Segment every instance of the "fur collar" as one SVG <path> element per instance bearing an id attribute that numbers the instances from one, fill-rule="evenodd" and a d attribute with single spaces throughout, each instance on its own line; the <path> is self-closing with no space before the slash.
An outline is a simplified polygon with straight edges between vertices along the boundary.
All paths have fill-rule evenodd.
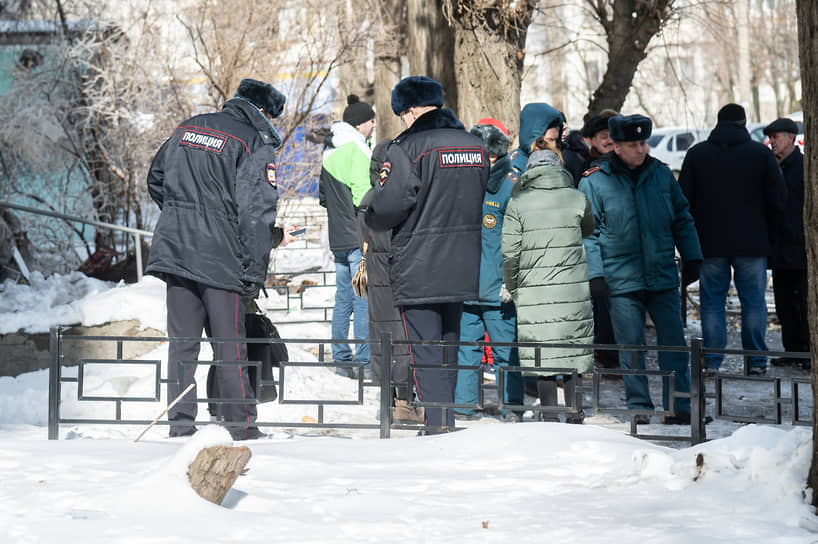
<path id="1" fill-rule="evenodd" d="M 491 168 L 487 188 L 487 192 L 494 194 L 498 192 L 507 176 L 507 175 L 512 169 L 511 161 L 508 154 L 497 159 Z"/>
<path id="2" fill-rule="evenodd" d="M 239 97 L 235 97 L 225 102 L 222 110 L 242 119 L 253 126 L 258 132 L 265 144 L 272 145 L 276 150 L 281 144 L 281 138 L 276 130 L 265 116 L 260 112 L 258 108 L 245 98 Z"/>
<path id="3" fill-rule="evenodd" d="M 417 133 L 436 129 L 447 128 L 465 130 L 464 126 L 459 120 L 451 109 L 445 108 L 439 108 L 430 111 L 417 118 L 413 124 L 395 139 L 395 143 L 398 143 L 410 135 Z"/>

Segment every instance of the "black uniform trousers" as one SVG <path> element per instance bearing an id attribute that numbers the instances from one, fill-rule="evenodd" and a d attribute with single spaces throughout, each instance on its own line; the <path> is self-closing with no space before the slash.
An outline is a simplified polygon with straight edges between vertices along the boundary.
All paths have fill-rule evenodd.
<path id="1" fill-rule="evenodd" d="M 169 337 L 201 337 L 205 323 L 209 322 L 210 330 L 214 338 L 245 338 L 245 304 L 242 296 L 237 293 L 204 285 L 178 276 L 167 274 L 165 278 L 167 286 L 167 329 Z M 200 342 L 170 342 L 168 358 L 168 402 L 172 402 L 188 385 L 195 382 L 195 371 L 200 349 Z M 254 398 L 250 385 L 247 365 L 220 365 L 215 368 L 220 398 L 240 401 Z M 196 418 L 198 407 L 194 401 L 197 396 L 195 387 L 168 412 L 169 421 L 178 423 L 171 426 L 170 436 L 190 434 L 194 429 L 193 422 Z M 223 404 L 224 420 L 228 422 L 243 422 L 245 426 L 227 427 L 233 439 L 246 439 L 248 426 L 254 428 L 257 412 L 255 404 L 237 402 Z M 214 360 L 231 361 L 247 361 L 246 343 L 214 343 Z M 179 364 L 181 360 L 194 363 Z"/>
<path id="2" fill-rule="evenodd" d="M 782 329 L 782 343 L 785 351 L 802 352 L 810 352 L 810 337 L 807 316 L 807 294 L 808 282 L 806 269 L 796 270 L 774 269 L 772 271 L 776 313 Z"/>
<path id="3" fill-rule="evenodd" d="M 428 340 L 440 340 L 454 342 L 460 342 L 460 325 L 463 303 L 456 303 L 437 303 L 417 305 L 405 305 L 400 308 L 407 341 Z M 439 402 L 454 403 L 458 369 L 416 368 L 410 372 L 410 381 L 415 385 L 420 402 Z M 426 345 L 410 345 L 410 361 L 416 365 L 432 365 L 440 368 L 445 361 L 456 368 L 458 358 L 458 346 L 447 347 Z M 444 408 L 425 406 L 425 425 L 430 428 L 428 433 L 445 432 L 445 427 L 454 428 L 454 408 L 446 408 L 447 416 L 444 421 Z"/>
<path id="4" fill-rule="evenodd" d="M 609 296 L 592 298 L 592 303 L 594 326 L 594 344 L 616 344 L 610 313 L 610 309 Z M 617 351 L 599 351 L 596 353 L 598 362 L 605 368 L 619 368 L 619 356 Z"/>

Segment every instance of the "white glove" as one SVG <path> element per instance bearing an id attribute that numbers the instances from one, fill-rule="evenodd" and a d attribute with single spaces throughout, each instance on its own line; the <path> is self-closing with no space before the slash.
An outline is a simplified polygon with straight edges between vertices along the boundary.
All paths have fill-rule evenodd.
<path id="1" fill-rule="evenodd" d="M 507 289 L 505 284 L 503 283 L 501 287 L 499 295 L 502 303 L 508 303 L 512 301 L 512 295 Z"/>

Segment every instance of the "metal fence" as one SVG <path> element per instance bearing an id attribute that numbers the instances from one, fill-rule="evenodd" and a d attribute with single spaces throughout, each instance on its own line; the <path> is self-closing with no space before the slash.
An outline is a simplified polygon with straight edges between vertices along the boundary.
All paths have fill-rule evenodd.
<path id="1" fill-rule="evenodd" d="M 258 427 L 298 428 L 377 429 L 381 438 L 389 438 L 391 429 L 432 430 L 419 425 L 394 425 L 391 419 L 392 388 L 400 384 L 393 382 L 390 365 L 385 365 L 378 380 L 367 380 L 358 372 L 356 399 L 292 399 L 287 397 L 288 370 L 300 367 L 327 368 L 332 369 L 343 365 L 326 360 L 325 351 L 333 343 L 379 343 L 385 360 L 390 362 L 394 345 L 475 346 L 527 347 L 535 349 L 535 361 L 539 361 L 539 351 L 543 349 L 577 349 L 575 344 L 425 341 L 413 342 L 395 340 L 387 335 L 377 340 L 317 339 L 120 337 L 66 335 L 56 326 L 50 333 L 49 415 L 48 430 L 49 439 L 58 439 L 60 424 L 149 425 L 151 421 L 122 418 L 122 406 L 129 403 L 160 402 L 162 388 L 170 381 L 161 375 L 161 362 L 157 360 L 135 360 L 123 358 L 123 345 L 127 342 L 152 342 L 265 343 L 306 344 L 319 345 L 317 361 L 281 362 L 278 379 L 271 382 L 260 381 L 261 372 L 257 372 L 256 390 L 265 385 L 277 385 L 279 393 L 278 404 L 316 406 L 318 417 L 313 421 L 256 421 Z M 688 352 L 690 356 L 690 393 L 674 391 L 674 372 L 660 370 L 598 369 L 579 375 L 572 369 L 554 369 L 542 367 L 498 367 L 496 383 L 484 383 L 482 366 L 455 365 L 443 359 L 443 369 L 478 372 L 480 386 L 477 404 L 410 401 L 411 406 L 482 409 L 486 407 L 486 393 L 503 391 L 509 373 L 539 374 L 563 371 L 576 379 L 576 399 L 565 399 L 565 406 L 545 407 L 536 404 L 505 404 L 502 394 L 497 394 L 497 409 L 540 413 L 569 413 L 611 414 L 630 418 L 630 434 L 639 438 L 658 441 L 681 441 L 696 444 L 706 441 L 705 407 L 707 398 L 715 401 L 714 418 L 746 423 L 780 424 L 784 422 L 783 409 L 787 407 L 792 425 L 811 425 L 811 420 L 802 414 L 799 399 L 805 387 L 811 387 L 809 379 L 783 376 L 754 376 L 726 373 L 705 374 L 703 363 L 706 352 L 745 356 L 745 369 L 748 356 L 762 353 L 767 356 L 780 356 L 784 353 L 705 349 L 701 339 L 694 338 L 688 347 L 631 346 L 627 345 L 583 345 L 589 349 L 603 349 L 629 352 L 634 364 L 640 352 Z M 669 381 L 670 407 L 676 398 L 690 398 L 692 416 L 688 435 L 654 435 L 638 433 L 636 415 L 672 416 L 672 410 L 632 410 L 625 407 L 604 405 L 601 392 L 604 376 L 647 376 Z M 153 370 L 153 393 L 141 397 L 109 395 L 97 396 L 84 394 L 86 369 L 91 365 L 141 365 Z M 726 409 L 729 385 L 737 381 L 771 385 L 772 413 L 751 415 L 731 413 Z M 371 423 L 341 423 L 324 421 L 324 407 L 336 405 L 360 405 L 364 403 L 364 388 L 378 388 L 380 392 L 380 419 Z M 76 376 L 63 376 L 62 346 L 67 342 L 104 342 L 116 344 L 116 356 L 108 359 L 78 359 Z M 93 401 L 113 404 L 114 418 L 91 418 L 63 417 L 60 405 L 62 385 L 76 383 L 78 402 Z M 179 364 L 254 365 L 258 367 L 259 362 L 217 361 L 186 361 Z M 239 401 L 225 398 L 202 398 L 197 396 L 196 403 L 211 403 L 218 406 Z M 809 353 L 788 353 L 788 357 L 809 358 Z M 591 397 L 591 407 L 579 405 L 587 394 Z M 790 386 L 790 396 L 781 395 L 786 381 Z M 713 391 L 707 391 L 706 382 L 712 378 Z M 410 365 L 410 375 L 414 368 L 425 368 L 421 365 Z M 160 421 L 159 425 L 170 425 L 169 421 Z M 623 387 L 620 381 L 611 386 Z M 360 367 L 360 363 L 351 363 L 352 367 Z M 443 357 L 450 350 L 442 349 Z M 197 420 L 196 424 L 208 424 Z"/>

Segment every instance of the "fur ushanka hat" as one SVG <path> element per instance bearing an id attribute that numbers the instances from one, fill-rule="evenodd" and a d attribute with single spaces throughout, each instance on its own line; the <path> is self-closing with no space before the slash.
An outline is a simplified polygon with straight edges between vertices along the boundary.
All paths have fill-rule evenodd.
<path id="1" fill-rule="evenodd" d="M 241 81 L 237 90 L 235 96 L 246 99 L 258 108 L 262 109 L 274 117 L 278 117 L 283 110 L 284 105 L 286 101 L 286 97 L 271 85 L 257 80 L 246 78 Z"/>
<path id="2" fill-rule="evenodd" d="M 471 134 L 480 137 L 490 154 L 494 154 L 499 158 L 507 155 L 510 141 L 508 135 L 508 131 L 504 125 L 495 119 L 489 118 L 485 118 L 479 120 L 470 130 Z"/>
<path id="3" fill-rule="evenodd" d="M 393 89 L 391 99 L 391 106 L 396 116 L 412 107 L 421 106 L 432 106 L 443 107 L 443 89 L 440 83 L 432 79 L 425 76 L 410 76 L 401 80 Z"/>

